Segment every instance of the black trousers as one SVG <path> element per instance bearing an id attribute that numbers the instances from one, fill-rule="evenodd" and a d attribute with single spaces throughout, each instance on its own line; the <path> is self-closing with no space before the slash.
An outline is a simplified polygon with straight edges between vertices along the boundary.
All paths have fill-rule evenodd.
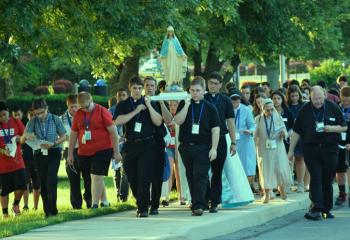
<path id="1" fill-rule="evenodd" d="M 77 149 L 75 149 L 74 152 L 74 160 L 73 165 L 74 169 L 66 163 L 66 170 L 67 174 L 70 184 L 70 198 L 71 204 L 74 209 L 81 209 L 82 207 L 82 203 L 83 199 L 85 200 L 87 208 L 91 207 L 92 198 L 91 191 L 91 183 L 90 168 L 89 164 L 83 164 L 83 163 L 79 161 L 79 159 L 77 155 Z M 81 177 L 82 175 L 84 187 L 84 193 L 82 198 L 80 183 Z"/>
<path id="2" fill-rule="evenodd" d="M 304 146 L 303 150 L 305 163 L 310 173 L 310 192 L 309 196 L 312 203 L 310 208 L 316 211 L 327 212 L 331 210 L 333 206 L 333 188 L 332 184 L 336 173 L 337 164 L 338 160 L 338 146 L 336 145 L 328 146 L 323 144 L 319 145 L 313 145 L 309 144 Z"/>
<path id="3" fill-rule="evenodd" d="M 115 171 L 115 174 L 114 179 L 117 192 L 117 195 L 120 200 L 127 200 L 129 192 L 129 184 L 125 171 L 123 167 L 121 167 Z"/>
<path id="4" fill-rule="evenodd" d="M 156 155 L 154 165 L 154 169 L 153 173 L 151 187 L 152 185 L 151 192 L 151 208 L 154 209 L 158 209 L 160 204 L 160 200 L 162 188 L 163 180 L 163 175 L 165 163 L 165 144 L 163 138 L 158 139 L 157 137 L 156 140 Z"/>
<path id="5" fill-rule="evenodd" d="M 189 187 L 192 200 L 192 210 L 200 209 L 204 209 L 207 204 L 207 200 L 206 196 L 207 192 L 207 188 L 209 179 L 208 172 L 210 168 L 210 163 L 209 156 L 210 145 L 206 144 L 202 145 L 190 145 L 182 144 L 179 146 L 179 150 L 186 169 L 186 175 Z"/>
<path id="6" fill-rule="evenodd" d="M 227 144 L 225 136 L 220 136 L 219 142 L 217 150 L 217 158 L 213 161 L 210 162 L 211 166 L 212 174 L 211 184 L 210 182 L 209 196 L 212 205 L 216 206 L 221 203 L 222 187 L 222 174 L 224 165 L 227 155 Z"/>
<path id="7" fill-rule="evenodd" d="M 154 139 L 148 139 L 143 141 L 137 142 L 126 142 L 123 149 L 124 155 L 124 167 L 131 189 L 133 194 L 136 199 L 137 206 L 139 212 L 143 212 L 148 211 L 148 207 L 150 202 L 150 187 L 152 179 L 154 167 L 154 163 L 156 154 L 156 145 Z"/>
<path id="8" fill-rule="evenodd" d="M 40 178 L 41 186 L 41 194 L 43 205 L 44 211 L 46 216 L 55 215 L 58 213 L 57 206 L 57 195 L 58 173 L 61 157 L 61 148 L 52 148 L 48 150 L 48 156 L 43 156 L 40 150 L 36 151 L 34 155 L 34 159 L 37 163 Z"/>

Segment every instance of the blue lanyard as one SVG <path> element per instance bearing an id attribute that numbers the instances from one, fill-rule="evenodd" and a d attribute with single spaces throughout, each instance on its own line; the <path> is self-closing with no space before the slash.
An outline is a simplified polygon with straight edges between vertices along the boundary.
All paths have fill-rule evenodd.
<path id="1" fill-rule="evenodd" d="M 66 117 L 67 115 L 67 120 L 70 127 L 70 129 L 72 125 L 70 117 L 68 112 L 67 110 Z"/>
<path id="2" fill-rule="evenodd" d="M 133 103 L 131 96 L 130 98 L 130 102 L 133 109 L 134 110 L 135 110 L 138 104 L 134 104 L 134 101 Z M 142 114 L 142 110 L 138 115 L 137 113 L 136 122 L 139 122 L 139 120 Z M 141 105 L 144 101 L 143 96 L 141 99 Z"/>
<path id="3" fill-rule="evenodd" d="M 86 118 L 86 112 L 84 112 L 84 118 L 85 126 L 86 130 L 89 130 L 90 126 L 91 119 L 96 107 L 96 105 L 95 105 L 89 117 L 89 119 Z"/>
<path id="4" fill-rule="evenodd" d="M 315 107 L 311 106 L 312 107 L 312 111 L 314 116 L 316 120 L 316 122 L 320 122 L 318 120 L 321 113 L 322 113 L 322 122 L 324 121 L 325 109 L 326 109 L 325 104 L 326 106 L 326 102 L 324 102 L 323 109 L 319 111 L 317 115 L 316 114 L 314 110 L 314 108 Z"/>
<path id="5" fill-rule="evenodd" d="M 8 120 L 7 127 L 9 128 L 5 129 L 4 128 L 0 129 L 2 130 L 4 136 L 5 144 L 9 144 L 11 141 L 10 128 L 11 130 L 10 123 Z M 8 131 L 5 131 L 6 130 Z"/>
<path id="6" fill-rule="evenodd" d="M 240 121 L 239 122 L 240 116 L 240 109 L 238 109 L 235 117 L 235 125 L 237 126 L 235 126 L 237 130 L 239 129 L 239 125 Z"/>
<path id="7" fill-rule="evenodd" d="M 204 107 L 204 102 L 202 102 L 201 105 L 200 114 L 199 112 L 198 126 L 200 123 Z M 193 103 L 191 103 L 192 115 L 192 124 L 195 123 L 194 118 L 194 107 Z"/>
<path id="8" fill-rule="evenodd" d="M 39 128 L 41 135 L 43 138 L 43 140 L 47 140 L 48 134 L 48 130 L 50 123 L 51 119 L 51 115 L 49 115 L 47 120 L 46 121 L 46 125 L 43 130 L 42 126 L 41 128 L 41 123 L 39 122 Z M 39 121 L 37 118 L 35 119 L 38 121 Z"/>
<path id="9" fill-rule="evenodd" d="M 271 115 L 271 119 L 270 126 L 269 128 L 267 122 L 265 115 L 264 114 L 264 118 L 266 129 L 266 133 L 267 131 L 268 138 L 270 138 L 270 135 L 272 130 L 274 126 L 273 115 Z"/>
<path id="10" fill-rule="evenodd" d="M 346 109 L 348 110 L 346 112 L 345 110 L 342 106 L 341 108 L 342 112 L 345 119 L 348 120 L 349 119 L 348 116 L 350 112 L 350 108 Z"/>

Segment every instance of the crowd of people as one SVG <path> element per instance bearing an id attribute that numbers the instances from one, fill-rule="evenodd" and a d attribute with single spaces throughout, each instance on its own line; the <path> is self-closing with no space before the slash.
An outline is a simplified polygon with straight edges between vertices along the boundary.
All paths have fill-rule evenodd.
<path id="1" fill-rule="evenodd" d="M 350 138 L 350 90 L 346 76 L 340 76 L 334 89 L 328 90 L 323 80 L 312 86 L 307 78 L 300 83 L 295 80 L 287 81 L 282 88 L 272 91 L 269 82 L 254 86 L 243 85 L 240 90 L 230 81 L 223 92 L 223 79 L 219 73 L 213 72 L 206 81 L 201 76 L 194 77 L 188 89 L 188 96 L 185 100 L 155 101 L 151 98 L 166 89 L 163 81 L 157 87 L 157 80 L 152 77 L 132 77 L 129 82 L 129 89 L 119 89 L 108 109 L 94 102 L 92 96 L 86 92 L 68 96 L 66 101 L 67 111 L 61 116 L 53 115 L 43 98 L 33 100 L 32 108 L 28 110 L 26 127 L 22 122 L 24 114 L 18 106 L 10 111 L 5 102 L 0 102 L 0 187 L 3 218 L 9 218 L 9 196 L 13 191 L 14 199 L 11 209 L 15 215 L 28 210 L 28 194 L 33 191 L 34 209 L 38 209 L 39 199 L 41 195 L 45 217 L 58 215 L 57 200 L 58 172 L 61 160 L 65 158 L 65 166 L 70 185 L 70 201 L 73 209 L 81 209 L 84 201 L 87 208 L 109 207 L 104 179 L 112 165 L 117 195 L 119 201 L 127 201 L 130 196 L 129 187 L 136 200 L 138 218 L 159 214 L 158 207 L 169 205 L 169 193 L 175 187 L 180 205 L 189 205 L 193 216 L 201 216 L 206 209 L 211 213 L 218 213 L 220 205 L 232 207 L 249 203 L 254 200 L 253 193 L 261 196 L 261 202 L 266 204 L 279 195 L 284 201 L 290 191 L 310 192 L 311 205 L 304 218 L 315 220 L 335 217 L 331 212 L 333 204 L 333 182 L 336 178 L 340 191 L 335 203 L 341 205 L 350 200 L 346 193 L 346 179 L 350 185 L 349 162 Z M 80 183 L 82 179 L 84 188 L 83 194 Z M 23 198 L 23 209 L 19 208 Z"/>

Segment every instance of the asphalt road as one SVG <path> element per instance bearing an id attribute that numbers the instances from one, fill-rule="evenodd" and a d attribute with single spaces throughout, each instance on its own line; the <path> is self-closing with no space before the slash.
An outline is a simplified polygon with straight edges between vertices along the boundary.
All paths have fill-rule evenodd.
<path id="1" fill-rule="evenodd" d="M 231 234 L 211 239 L 212 240 L 248 240 L 252 239 L 257 240 L 307 240 L 350 240 L 350 207 L 346 206 L 338 207 L 331 212 L 335 215 L 335 219 L 330 219 L 319 221 L 312 221 L 304 219 L 303 214 L 304 216 L 305 211 L 298 211 L 283 217 L 274 220 L 262 225 L 242 230 Z"/>

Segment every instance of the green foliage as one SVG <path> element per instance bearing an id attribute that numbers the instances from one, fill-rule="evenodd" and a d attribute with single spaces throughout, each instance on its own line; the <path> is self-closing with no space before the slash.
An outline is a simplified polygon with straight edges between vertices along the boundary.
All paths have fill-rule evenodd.
<path id="1" fill-rule="evenodd" d="M 63 77 L 74 82 L 81 79 L 104 78 L 111 82 L 118 81 L 118 75 L 125 65 L 125 60 L 131 57 L 142 56 L 146 51 L 160 46 L 168 25 L 174 25 L 176 33 L 191 60 L 197 58 L 197 68 L 203 61 L 207 65 L 212 64 L 212 68 L 220 68 L 224 65 L 228 71 L 233 71 L 232 66 L 238 63 L 233 57 L 253 59 L 265 63 L 274 64 L 282 52 L 287 58 L 302 59 L 313 59 L 340 58 L 349 52 L 349 18 L 350 1 L 342 0 L 338 1 L 330 0 L 320 1 L 298 0 L 293 1 L 287 0 L 226 0 L 216 1 L 212 0 L 146 1 L 117 1 L 103 0 L 92 3 L 88 1 L 43 1 L 29 0 L 24 2 L 18 1 L 2 0 L 0 4 L 1 13 L 0 18 L 0 78 L 13 80 L 16 92 L 36 84 L 46 85 L 56 78 Z M 40 61 L 39 63 L 23 62 L 22 56 L 27 54 Z"/>
<path id="2" fill-rule="evenodd" d="M 66 110 L 66 99 L 68 95 L 66 94 L 56 94 L 52 95 L 49 95 L 43 96 L 47 102 L 49 109 L 51 113 L 59 115 L 63 114 Z M 26 113 L 31 107 L 32 102 L 34 98 L 38 98 L 40 97 L 26 96 L 15 96 L 7 99 L 7 103 L 10 109 L 14 108 L 15 107 L 19 107 Z M 108 97 L 97 96 L 93 96 L 94 102 L 99 104 L 107 108 L 108 108 Z"/>
<path id="3" fill-rule="evenodd" d="M 326 60 L 322 62 L 320 66 L 309 70 L 310 76 L 310 78 L 313 84 L 320 80 L 321 80 L 325 81 L 328 85 L 329 86 L 334 85 L 336 82 L 337 77 L 343 74 L 349 74 L 350 72 L 350 67 L 344 68 L 341 61 L 330 59 L 331 60 Z"/>

